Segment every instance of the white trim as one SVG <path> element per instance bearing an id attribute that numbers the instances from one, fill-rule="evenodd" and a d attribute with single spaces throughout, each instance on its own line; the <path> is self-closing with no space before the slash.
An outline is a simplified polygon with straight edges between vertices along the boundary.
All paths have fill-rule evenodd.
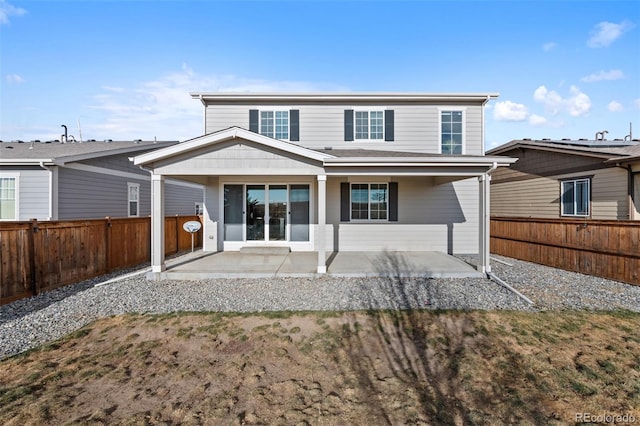
<path id="1" fill-rule="evenodd" d="M 254 108 L 258 110 L 258 132 L 260 135 L 282 141 L 290 141 L 291 129 L 291 116 L 290 112 L 292 108 L 287 106 L 275 106 L 257 106 Z M 276 133 L 276 112 L 287 112 L 287 138 L 283 138 L 283 139 L 275 137 Z M 273 130 L 274 136 L 269 136 L 262 134 L 262 112 L 271 112 L 274 114 L 273 121 Z"/>
<path id="2" fill-rule="evenodd" d="M 14 179 L 14 204 L 15 202 L 14 211 L 14 218 L 4 219 L 0 219 L 0 221 L 19 221 L 20 219 L 20 172 L 0 172 L 0 178 Z"/>
<path id="3" fill-rule="evenodd" d="M 283 101 L 295 103 L 302 101 L 365 101 L 369 102 L 376 101 L 427 102 L 447 102 L 456 101 L 479 102 L 485 104 L 488 100 L 498 98 L 500 93 L 436 93 L 376 92 L 339 92 L 329 93 L 325 92 L 293 93 L 220 92 L 190 92 L 191 99 L 199 99 L 204 104 L 208 103 L 234 101 L 252 101 L 258 103 L 262 102 Z"/>
<path id="4" fill-rule="evenodd" d="M 356 141 L 385 142 L 385 111 L 388 109 L 385 107 L 381 109 L 380 108 L 362 107 L 352 107 L 354 112 L 353 119 L 353 140 Z M 371 139 L 371 112 L 382 112 L 382 137 L 378 139 Z M 356 113 L 358 112 L 367 112 L 367 138 L 358 138 L 357 133 L 356 126 L 357 120 Z"/>
<path id="5" fill-rule="evenodd" d="M 274 247 L 290 247 L 292 251 L 309 251 L 313 250 L 314 244 L 314 221 L 313 215 L 315 207 L 314 199 L 315 195 L 314 185 L 312 181 L 306 180 L 295 179 L 283 181 L 282 176 L 276 181 L 269 179 L 265 181 L 257 182 L 251 180 L 249 175 L 247 180 L 241 180 L 235 179 L 231 180 L 219 179 L 218 186 L 219 200 L 219 221 L 221 225 L 221 233 L 219 237 L 223 244 L 223 251 L 236 251 L 245 246 Z M 251 185 L 261 185 L 265 187 L 265 207 L 268 203 L 268 187 L 272 185 L 286 185 L 288 209 L 290 208 L 289 193 L 291 185 L 309 185 L 309 241 L 290 241 L 291 227 L 291 221 L 287 210 L 286 240 L 268 240 L 268 234 L 269 230 L 267 222 L 265 220 L 265 240 L 247 240 L 246 229 L 246 187 Z M 224 234 L 224 185 L 239 185 L 243 187 L 243 196 L 242 241 L 226 241 Z"/>
<path id="6" fill-rule="evenodd" d="M 359 223 L 385 223 L 389 222 L 389 181 L 385 182 L 381 181 L 372 182 L 356 181 L 353 182 L 349 179 L 349 212 L 350 222 Z M 371 185 L 386 185 L 386 219 L 371 219 L 371 200 L 370 195 L 371 189 Z M 352 216 L 353 211 L 352 208 L 352 189 L 353 185 L 367 185 L 367 219 L 354 219 Z"/>
<path id="7" fill-rule="evenodd" d="M 465 155 L 466 151 L 467 140 L 466 129 L 466 123 L 467 107 L 463 106 L 438 106 L 438 153 L 442 154 L 442 112 L 462 112 L 462 121 L 461 126 L 462 140 L 461 153 L 456 155 Z"/>
<path id="8" fill-rule="evenodd" d="M 561 217 L 589 218 L 591 215 L 592 206 L 591 205 L 592 201 L 591 186 L 591 178 L 587 177 L 575 177 L 577 178 L 559 179 L 560 195 L 560 213 Z M 587 184 L 587 192 L 588 196 L 587 205 L 587 214 L 577 214 L 577 201 L 576 184 L 584 180 Z M 563 188 L 565 183 L 569 183 L 569 181 L 573 183 L 574 196 L 573 205 L 573 209 L 574 213 L 568 214 L 564 213 Z"/>
<path id="9" fill-rule="evenodd" d="M 127 217 L 140 217 L 140 184 L 138 183 L 127 182 Z M 136 193 L 137 199 L 133 200 L 130 198 L 131 194 L 131 189 L 136 187 Z M 131 205 L 132 201 L 136 203 L 136 214 L 134 215 L 131 214 Z"/>

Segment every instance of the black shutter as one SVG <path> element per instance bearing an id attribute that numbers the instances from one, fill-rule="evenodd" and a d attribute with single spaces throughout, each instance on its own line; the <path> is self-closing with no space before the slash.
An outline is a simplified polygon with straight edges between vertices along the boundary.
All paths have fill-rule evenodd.
<path id="1" fill-rule="evenodd" d="M 344 141 L 354 141 L 354 110 L 344 110 Z"/>
<path id="2" fill-rule="evenodd" d="M 398 182 L 389 182 L 389 221 L 398 222 Z"/>
<path id="3" fill-rule="evenodd" d="M 299 110 L 290 110 L 289 114 L 290 118 L 290 128 L 289 141 L 299 141 Z"/>
<path id="4" fill-rule="evenodd" d="M 259 133 L 259 111 L 253 109 L 249 111 L 249 130 L 256 133 Z"/>
<path id="5" fill-rule="evenodd" d="M 394 110 L 385 110 L 385 141 L 394 141 Z"/>
<path id="6" fill-rule="evenodd" d="M 340 202 L 341 208 L 341 212 L 340 214 L 342 222 L 346 222 L 350 221 L 350 184 L 347 182 L 341 182 L 341 198 Z"/>

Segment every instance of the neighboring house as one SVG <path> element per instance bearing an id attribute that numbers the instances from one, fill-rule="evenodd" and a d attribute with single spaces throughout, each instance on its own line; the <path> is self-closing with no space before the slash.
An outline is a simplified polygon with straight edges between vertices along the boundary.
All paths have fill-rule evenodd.
<path id="1" fill-rule="evenodd" d="M 227 93 L 192 93 L 204 106 L 204 135 L 167 148 L 136 156 L 134 163 L 152 170 L 155 201 L 152 216 L 152 271 L 161 272 L 165 269 L 163 248 L 162 193 L 167 178 L 176 178 L 205 185 L 204 250 L 211 252 L 257 246 L 283 246 L 293 250 L 318 252 L 318 273 L 326 273 L 325 254 L 335 251 L 438 251 L 455 254 L 480 254 L 480 271 L 489 271 L 488 238 L 489 173 L 516 160 L 484 155 L 484 106 L 496 94 L 345 93 L 276 94 Z"/>
<path id="2" fill-rule="evenodd" d="M 535 140 L 515 140 L 488 151 L 488 155 L 504 155 L 519 159 L 515 164 L 495 171 L 491 184 L 491 215 L 496 216 L 533 217 L 540 218 L 584 218 L 608 220 L 640 220 L 640 140 Z"/>
<path id="3" fill-rule="evenodd" d="M 149 216 L 151 212 L 151 176 L 149 172 L 133 165 L 128 158 L 152 150 L 172 146 L 178 142 L 133 141 L 129 142 L 31 142 L 27 143 L 9 142 L 0 143 L 0 220 L 6 221 L 45 220 L 63 220 L 103 218 L 107 216 L 116 217 Z M 197 207 L 201 207 L 203 200 L 203 186 L 181 181 L 166 181 L 165 214 L 170 215 L 194 214 Z"/>

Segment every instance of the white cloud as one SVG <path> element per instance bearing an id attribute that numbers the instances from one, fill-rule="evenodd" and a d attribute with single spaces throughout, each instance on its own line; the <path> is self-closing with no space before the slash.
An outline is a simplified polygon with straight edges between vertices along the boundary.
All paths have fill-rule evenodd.
<path id="1" fill-rule="evenodd" d="M 633 26 L 630 22 L 624 21 L 618 24 L 604 21 L 597 24 L 591 32 L 591 36 L 587 41 L 587 46 L 591 48 L 600 48 L 609 46 L 625 32 L 632 28 Z"/>
<path id="2" fill-rule="evenodd" d="M 614 101 L 609 102 L 608 106 L 607 107 L 610 112 L 620 112 L 624 111 L 624 108 L 622 104 L 614 100 Z"/>
<path id="3" fill-rule="evenodd" d="M 527 119 L 528 113 L 527 107 L 525 105 L 512 102 L 507 100 L 505 101 L 497 102 L 494 107 L 494 119 L 501 121 L 523 121 Z"/>
<path id="4" fill-rule="evenodd" d="M 9 74 L 5 76 L 6 81 L 9 83 L 13 83 L 18 84 L 23 83 L 25 82 L 24 78 L 19 75 L 15 74 Z"/>
<path id="5" fill-rule="evenodd" d="M 125 89 L 120 87 L 108 86 L 102 86 L 102 89 L 107 91 L 112 92 L 121 93 L 125 91 Z"/>
<path id="6" fill-rule="evenodd" d="M 611 70 L 607 71 L 601 70 L 597 73 L 591 74 L 582 78 L 581 81 L 586 82 L 594 82 L 606 80 L 610 81 L 613 80 L 617 80 L 625 78 L 623 71 L 615 69 L 617 70 Z"/>
<path id="7" fill-rule="evenodd" d="M 640 98 L 638 98 L 634 100 L 634 103 L 635 107 L 640 109 Z"/>
<path id="8" fill-rule="evenodd" d="M 203 109 L 202 104 L 189 96 L 189 92 L 205 91 L 210 92 L 282 92 L 345 91 L 345 88 L 330 84 L 299 81 L 272 81 L 240 77 L 232 75 L 202 75 L 195 72 L 185 64 L 181 70 L 163 75 L 154 80 L 140 83 L 133 87 L 117 87 L 106 85 L 102 87 L 103 92 L 92 96 L 93 102 L 89 107 L 92 111 L 90 120 L 83 121 L 83 137 L 99 139 L 121 139 L 126 140 L 138 138 L 150 140 L 156 137 L 160 140 L 182 140 L 201 135 L 203 131 L 202 123 Z"/>
<path id="9" fill-rule="evenodd" d="M 553 42 L 547 42 L 549 43 L 545 43 L 542 48 L 544 52 L 547 52 L 553 50 L 556 46 L 557 48 L 557 43 Z"/>
<path id="10" fill-rule="evenodd" d="M 529 123 L 533 126 L 543 126 L 548 123 L 548 121 L 545 117 L 534 114 L 531 114 L 528 119 Z"/>
<path id="11" fill-rule="evenodd" d="M 575 86 L 571 86 L 570 91 L 570 97 L 566 99 L 566 101 L 570 115 L 577 117 L 584 115 L 588 113 L 590 109 L 592 104 L 590 99 L 587 95 L 583 93 Z"/>
<path id="12" fill-rule="evenodd" d="M 8 19 L 12 16 L 21 16 L 27 13 L 25 9 L 13 6 L 4 0 L 0 0 L 0 25 L 5 24 L 9 24 L 10 20 Z"/>
<path id="13" fill-rule="evenodd" d="M 548 112 L 554 116 L 561 112 L 567 112 L 572 116 L 576 117 L 584 115 L 590 111 L 591 103 L 589 96 L 582 92 L 575 86 L 571 86 L 569 96 L 564 98 L 554 90 L 550 91 L 544 86 L 539 86 L 534 92 L 533 96 L 534 100 L 545 105 Z"/>

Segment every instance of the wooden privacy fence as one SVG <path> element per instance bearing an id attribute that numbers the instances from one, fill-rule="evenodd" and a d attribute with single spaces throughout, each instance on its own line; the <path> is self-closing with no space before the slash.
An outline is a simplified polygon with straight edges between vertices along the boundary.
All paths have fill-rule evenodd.
<path id="1" fill-rule="evenodd" d="M 0 222 L 0 304 L 6 303 L 59 287 L 77 282 L 121 269 L 132 267 L 149 261 L 151 256 L 151 222 L 149 217 L 139 218 L 108 218 L 93 220 L 30 222 Z M 199 220 L 199 216 L 176 216 L 165 218 L 165 254 L 170 255 L 191 248 L 191 235 L 182 229 L 183 223 L 193 220 Z M 202 230 L 196 234 L 195 245 L 199 248 L 202 244 Z"/>
<path id="2" fill-rule="evenodd" d="M 613 221 L 493 217 L 491 221 L 491 252 L 497 254 L 563 269 L 640 285 L 640 221 Z"/>

